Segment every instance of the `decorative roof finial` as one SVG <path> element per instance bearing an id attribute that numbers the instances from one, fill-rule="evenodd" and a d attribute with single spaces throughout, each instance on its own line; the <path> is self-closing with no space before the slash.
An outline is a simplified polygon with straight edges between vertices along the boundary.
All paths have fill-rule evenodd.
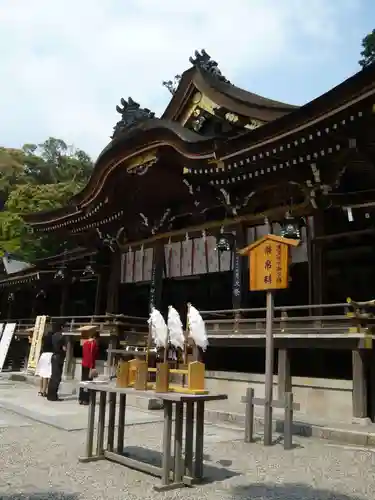
<path id="1" fill-rule="evenodd" d="M 137 125 L 142 122 L 155 117 L 155 113 L 146 108 L 141 108 L 139 103 L 135 102 L 130 96 L 127 101 L 123 98 L 121 98 L 120 103 L 122 107 L 118 105 L 116 106 L 116 110 L 121 116 L 121 120 L 115 125 L 113 133 L 111 137 L 112 139 L 119 134 Z"/>
<path id="2" fill-rule="evenodd" d="M 209 54 L 203 48 L 201 51 L 195 50 L 194 57 L 190 57 L 189 60 L 192 65 L 201 70 L 205 71 L 209 73 L 223 82 L 230 83 L 222 74 L 218 66 L 217 61 L 213 60 Z"/>
<path id="3" fill-rule="evenodd" d="M 174 95 L 182 78 L 181 75 L 175 75 L 175 76 L 173 80 L 163 81 L 162 84 L 165 88 L 166 87 L 171 94 Z"/>

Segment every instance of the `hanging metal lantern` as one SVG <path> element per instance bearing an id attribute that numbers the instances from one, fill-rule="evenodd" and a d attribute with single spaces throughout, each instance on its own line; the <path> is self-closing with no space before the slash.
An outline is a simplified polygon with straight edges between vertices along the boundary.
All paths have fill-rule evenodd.
<path id="1" fill-rule="evenodd" d="M 82 274 L 84 277 L 91 276 L 95 275 L 95 272 L 91 264 L 87 264 Z"/>
<path id="2" fill-rule="evenodd" d="M 221 253 L 228 251 L 231 251 L 232 248 L 234 243 L 234 237 L 233 233 L 225 233 L 223 228 L 221 228 L 220 235 L 217 237 L 215 250 Z"/>
<path id="3" fill-rule="evenodd" d="M 45 293 L 44 289 L 42 289 L 38 291 L 35 297 L 37 299 L 45 299 L 46 297 L 46 291 Z"/>
<path id="4" fill-rule="evenodd" d="M 288 213 L 287 213 L 284 220 L 280 223 L 281 229 L 280 235 L 285 238 L 288 239 L 299 239 L 301 238 L 301 234 L 299 220 L 293 217 Z"/>
<path id="5" fill-rule="evenodd" d="M 89 263 L 86 265 L 82 273 L 83 278 L 84 277 L 93 276 L 96 274 L 94 269 L 93 266 L 93 259 L 94 258 L 90 257 Z"/>
<path id="6" fill-rule="evenodd" d="M 54 279 L 58 280 L 62 280 L 65 279 L 65 266 L 62 266 L 61 268 L 57 270 L 54 276 Z"/>

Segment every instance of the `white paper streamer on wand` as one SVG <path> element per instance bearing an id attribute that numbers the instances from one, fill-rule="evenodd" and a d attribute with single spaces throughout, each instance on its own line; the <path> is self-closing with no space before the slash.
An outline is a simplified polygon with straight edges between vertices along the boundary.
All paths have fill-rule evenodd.
<path id="1" fill-rule="evenodd" d="M 188 313 L 188 317 L 189 335 L 194 341 L 194 343 L 204 351 L 205 351 L 208 345 L 208 341 L 205 324 L 203 319 L 198 310 L 194 306 L 190 305 Z"/>
<path id="2" fill-rule="evenodd" d="M 177 348 L 183 349 L 184 347 L 185 339 L 183 331 L 183 326 L 181 321 L 180 316 L 176 309 L 169 305 L 167 324 L 169 332 L 169 340 L 172 345 Z"/>
<path id="3" fill-rule="evenodd" d="M 166 347 L 168 339 L 168 328 L 162 315 L 157 309 L 153 308 L 148 319 L 148 323 L 151 329 L 151 335 L 154 342 L 157 347 Z"/>

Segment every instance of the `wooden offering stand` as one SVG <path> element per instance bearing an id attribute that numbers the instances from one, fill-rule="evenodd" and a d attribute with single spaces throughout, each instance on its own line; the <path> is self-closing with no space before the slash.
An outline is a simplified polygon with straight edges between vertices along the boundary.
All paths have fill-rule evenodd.
<path id="1" fill-rule="evenodd" d="M 135 358 L 129 361 L 123 360 L 119 362 L 117 369 L 117 387 L 125 388 L 132 387 L 137 390 L 153 390 L 157 393 L 175 392 L 194 395 L 205 394 L 210 393 L 205 388 L 205 365 L 198 360 L 199 356 L 199 350 L 197 346 L 192 345 L 194 361 L 188 362 L 188 344 L 193 342 L 189 338 L 189 342 L 185 332 L 185 342 L 183 356 L 184 360 L 183 367 L 174 369 L 169 367 L 167 356 L 168 354 L 168 347 L 164 349 L 163 362 L 157 363 L 155 368 L 149 366 L 151 337 L 151 329 L 149 333 L 146 352 L 134 353 Z M 181 383 L 170 383 L 170 375 L 177 375 L 181 376 Z M 156 382 L 149 382 L 149 373 L 156 373 Z"/>
<path id="2" fill-rule="evenodd" d="M 123 360 L 119 361 L 117 369 L 117 386 L 122 388 L 133 387 L 137 390 L 153 390 L 157 393 L 174 392 L 197 395 L 202 394 L 209 394 L 205 387 L 205 366 L 202 362 L 194 361 L 188 363 L 185 368 L 170 369 L 168 362 L 158 363 L 156 368 L 148 367 L 147 361 L 137 356 L 135 359 L 128 361 Z M 180 375 L 182 379 L 187 378 L 187 384 L 170 383 L 170 375 Z M 156 382 L 149 382 L 148 377 L 149 373 L 156 373 Z"/>
<path id="3" fill-rule="evenodd" d="M 375 333 L 375 300 L 360 302 L 353 301 L 351 298 L 347 298 L 347 303 L 354 309 L 351 311 L 346 313 L 346 316 L 350 321 L 352 325 L 349 329 L 349 333 L 363 333 L 365 334 L 363 347 L 367 349 L 373 349 L 373 339 L 372 337 Z"/>

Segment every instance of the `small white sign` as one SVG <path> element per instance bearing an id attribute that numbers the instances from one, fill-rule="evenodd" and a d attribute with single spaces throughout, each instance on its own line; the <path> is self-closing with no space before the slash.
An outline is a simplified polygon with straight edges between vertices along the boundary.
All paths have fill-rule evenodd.
<path id="1" fill-rule="evenodd" d="M 14 333 L 16 327 L 16 323 L 7 323 L 2 334 L 0 342 L 0 372 L 2 371 L 6 358 L 9 349 Z"/>

